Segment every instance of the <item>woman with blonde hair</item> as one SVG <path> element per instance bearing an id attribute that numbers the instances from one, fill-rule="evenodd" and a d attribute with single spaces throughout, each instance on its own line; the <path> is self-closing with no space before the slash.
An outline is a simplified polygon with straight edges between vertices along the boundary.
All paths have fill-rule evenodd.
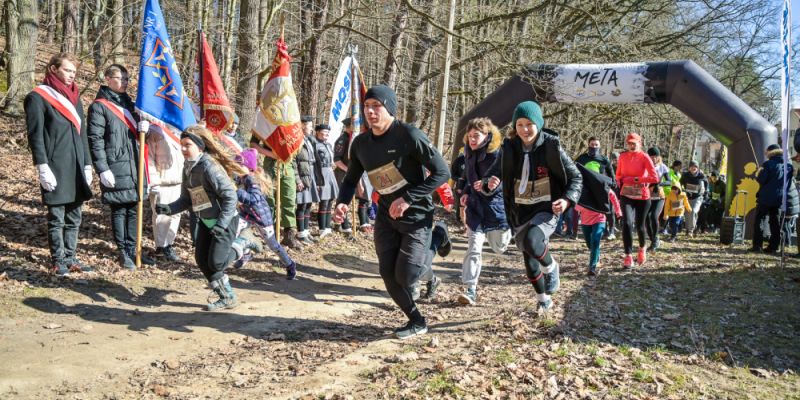
<path id="1" fill-rule="evenodd" d="M 195 260 L 214 292 L 219 298 L 206 306 L 209 311 L 234 308 L 237 304 L 228 276 L 224 272 L 225 268 L 234 261 L 240 259 L 249 245 L 248 241 L 236 238 L 239 223 L 236 188 L 231 177 L 248 173 L 246 169 L 231 158 L 227 151 L 219 143 L 211 131 L 202 126 L 196 125 L 186 129 L 181 135 L 181 150 L 185 160 L 181 195 L 179 199 L 169 204 L 160 204 L 156 206 L 157 213 L 171 215 L 188 209 L 199 218 L 195 248 Z"/>
<path id="2" fill-rule="evenodd" d="M 501 175 L 502 135 L 489 118 L 475 118 L 467 122 L 467 132 L 464 138 L 465 145 L 464 154 L 465 158 L 464 187 L 460 202 L 465 209 L 465 218 L 468 231 L 468 243 L 462 266 L 462 282 L 465 286 L 465 293 L 459 296 L 458 301 L 466 305 L 476 304 L 477 296 L 477 283 L 481 271 L 483 243 L 486 239 L 495 253 L 500 254 L 504 253 L 511 239 L 511 231 L 505 213 L 502 192 Z"/>

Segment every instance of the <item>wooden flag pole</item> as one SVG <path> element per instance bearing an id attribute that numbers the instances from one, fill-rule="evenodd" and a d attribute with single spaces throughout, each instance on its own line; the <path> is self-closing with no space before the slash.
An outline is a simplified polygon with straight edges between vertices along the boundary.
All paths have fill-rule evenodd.
<path id="1" fill-rule="evenodd" d="M 139 152 L 138 175 L 138 192 L 137 215 L 136 257 L 135 261 L 137 270 L 141 267 L 141 256 L 143 225 L 143 206 L 144 184 L 144 178 L 145 148 L 146 132 L 142 130 L 139 134 Z"/>
<path id="2" fill-rule="evenodd" d="M 280 243 L 281 221 L 281 176 L 283 172 L 283 163 L 277 160 L 277 165 L 275 169 L 276 184 L 275 199 L 275 214 L 276 216 L 274 226 L 275 224 L 275 230 L 276 240 Z"/>

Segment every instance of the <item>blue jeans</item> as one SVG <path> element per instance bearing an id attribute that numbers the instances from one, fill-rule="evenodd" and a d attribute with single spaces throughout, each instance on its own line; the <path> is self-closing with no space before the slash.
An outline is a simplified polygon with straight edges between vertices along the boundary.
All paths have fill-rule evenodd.
<path id="1" fill-rule="evenodd" d="M 673 239 L 676 237 L 681 226 L 683 222 L 683 217 L 681 216 L 678 216 L 674 217 L 669 217 L 668 223 L 669 227 L 669 233 Z"/>
<path id="2" fill-rule="evenodd" d="M 594 270 L 599 262 L 600 252 L 600 246 L 605 229 L 606 223 L 602 222 L 594 225 L 582 225 L 583 234 L 586 244 L 590 251 L 589 260 L 589 269 Z"/>

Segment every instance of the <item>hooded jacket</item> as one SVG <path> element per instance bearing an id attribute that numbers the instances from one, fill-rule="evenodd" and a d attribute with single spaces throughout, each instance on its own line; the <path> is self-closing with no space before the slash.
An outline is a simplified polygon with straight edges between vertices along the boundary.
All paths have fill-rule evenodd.
<path id="1" fill-rule="evenodd" d="M 470 230 L 474 232 L 482 231 L 483 232 L 500 229 L 504 230 L 508 228 L 502 195 L 502 184 L 493 190 L 489 190 L 488 181 L 491 176 L 501 177 L 501 156 L 502 136 L 497 132 L 490 132 L 484 144 L 478 150 L 473 150 L 467 145 L 464 152 L 465 182 L 463 194 L 467 195 L 466 223 Z M 483 185 L 482 190 L 476 191 L 472 186 L 472 182 L 482 181 Z"/>
<path id="2" fill-rule="evenodd" d="M 782 201 L 784 189 L 783 182 L 784 173 L 783 156 L 782 150 L 778 149 L 769 153 L 769 159 L 762 165 L 762 169 L 757 176 L 757 180 L 760 185 L 759 191 L 757 193 L 757 204 L 769 207 L 778 207 L 782 205 Z M 793 166 L 789 163 L 787 184 L 785 188 L 787 196 L 787 216 L 797 215 L 800 210 L 800 200 L 793 177 L 794 173 Z"/>
<path id="3" fill-rule="evenodd" d="M 103 204 L 130 204 L 138 201 L 138 165 L 139 153 L 138 142 L 126 123 L 115 114 L 105 105 L 96 101 L 100 99 L 106 100 L 129 111 L 135 119 L 134 106 L 130 97 L 124 93 L 116 93 L 107 86 L 101 86 L 94 101 L 88 109 L 88 124 L 87 131 L 93 164 L 98 175 L 109 170 L 113 173 L 115 182 L 114 187 L 107 187 L 100 183 Z"/>
<path id="4" fill-rule="evenodd" d="M 521 178 L 524 159 L 524 147 L 521 139 L 517 136 L 504 140 L 502 150 L 502 190 L 507 220 L 513 228 L 519 227 L 526 223 L 538 212 L 551 212 L 551 202 L 565 197 L 572 207 L 578 202 L 582 188 L 582 179 L 581 174 L 571 159 L 562 148 L 557 134 L 547 129 L 543 129 L 538 135 L 529 156 L 530 164 L 529 176 L 531 181 L 545 177 L 549 178 L 551 201 L 530 205 L 517 204 L 515 200 L 515 180 Z"/>

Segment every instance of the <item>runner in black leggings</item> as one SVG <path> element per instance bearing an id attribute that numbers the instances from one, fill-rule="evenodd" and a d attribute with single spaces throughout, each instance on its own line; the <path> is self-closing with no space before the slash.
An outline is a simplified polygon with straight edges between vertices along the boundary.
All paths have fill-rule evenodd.
<path id="1" fill-rule="evenodd" d="M 659 178 L 659 182 L 651 187 L 651 203 L 647 215 L 646 225 L 647 233 L 651 243 L 647 250 L 654 251 L 660 247 L 659 232 L 660 230 L 659 223 L 665 203 L 664 186 L 670 186 L 669 173 L 669 169 L 663 164 L 659 148 L 656 146 L 650 148 L 647 152 L 653 162 L 657 174 Z"/>
<path id="2" fill-rule="evenodd" d="M 633 265 L 632 248 L 632 230 L 637 230 L 639 245 L 637 264 L 642 265 L 646 262 L 645 233 L 645 218 L 650 206 L 650 184 L 658 183 L 658 177 L 652 161 L 648 155 L 641 150 L 641 137 L 635 133 L 629 133 L 626 139 L 627 151 L 620 154 L 616 174 L 616 178 L 621 189 L 621 203 L 623 211 L 623 240 L 625 254 L 623 264 L 623 268 L 629 268 Z"/>
<path id="3" fill-rule="evenodd" d="M 544 122 L 540 106 L 531 100 L 517 105 L 512 118 L 514 130 L 511 137 L 504 141 L 502 151 L 501 176 L 504 206 L 508 221 L 514 232 L 517 246 L 522 250 L 528 279 L 532 284 L 537 295 L 538 309 L 545 312 L 553 306 L 550 295 L 559 289 L 559 267 L 548 249 L 549 237 L 553 234 L 559 215 L 576 204 L 581 192 L 582 180 L 580 172 L 561 147 L 558 137 L 543 130 Z"/>

